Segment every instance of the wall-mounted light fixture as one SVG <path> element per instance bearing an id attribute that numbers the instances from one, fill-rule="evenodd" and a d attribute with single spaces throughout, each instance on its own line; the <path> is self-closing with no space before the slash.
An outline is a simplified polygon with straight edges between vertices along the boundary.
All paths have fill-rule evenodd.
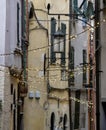
<path id="1" fill-rule="evenodd" d="M 23 70 L 18 68 L 19 67 L 17 67 L 13 65 L 14 66 L 9 67 L 10 75 L 16 78 L 20 78 L 19 79 L 23 76 L 22 75 Z"/>

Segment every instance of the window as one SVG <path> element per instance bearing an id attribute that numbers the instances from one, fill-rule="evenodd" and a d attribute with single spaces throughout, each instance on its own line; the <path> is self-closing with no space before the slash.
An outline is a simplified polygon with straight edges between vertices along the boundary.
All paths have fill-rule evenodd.
<path id="1" fill-rule="evenodd" d="M 61 65 L 65 65 L 66 61 L 65 63 L 65 50 L 66 44 L 65 46 L 66 40 L 64 38 L 64 52 L 61 53 Z M 61 29 L 64 34 L 66 35 L 66 24 L 62 23 L 61 25 Z"/>
<path id="2" fill-rule="evenodd" d="M 92 87 L 93 83 L 92 85 L 93 77 L 93 69 L 91 67 L 93 63 L 92 57 L 90 55 L 90 65 L 89 78 L 89 87 Z"/>
<path id="3" fill-rule="evenodd" d="M 19 16 L 20 11 L 18 10 L 20 10 L 19 5 L 19 3 L 17 3 L 17 46 L 19 46 L 19 41 L 20 43 L 19 36 L 19 30 L 20 32 L 19 27 L 19 19 L 20 21 Z"/>
<path id="4" fill-rule="evenodd" d="M 83 22 L 82 20 L 82 27 L 85 28 L 86 28 L 86 24 L 87 20 L 86 16 L 87 4 L 87 0 L 82 0 L 85 2 L 82 3 L 83 11 L 84 16 L 82 18 Z"/>
<path id="5" fill-rule="evenodd" d="M 60 55 L 61 63 L 59 64 L 64 65 L 65 65 L 65 42 L 66 28 L 66 24 L 62 23 L 61 22 L 61 26 L 60 30 L 56 31 L 56 20 L 53 16 L 53 18 L 51 18 L 51 50 L 50 55 L 51 59 L 50 57 L 51 61 L 51 64 L 56 63 L 56 53 L 60 53 Z M 56 35 L 60 33 L 59 32 L 61 32 L 60 35 L 61 33 L 60 37 L 61 35 L 61 39 Z"/>
<path id="6" fill-rule="evenodd" d="M 70 72 L 70 83 L 73 84 L 74 84 L 74 47 L 71 47 L 70 54 L 70 66 L 69 64 Z"/>
<path id="7" fill-rule="evenodd" d="M 68 80 L 68 74 L 64 68 L 62 71 L 61 69 L 61 80 L 64 81 Z"/>
<path id="8" fill-rule="evenodd" d="M 63 120 L 63 130 L 67 130 L 67 115 L 65 113 Z"/>
<path id="9" fill-rule="evenodd" d="M 11 95 L 13 95 L 13 84 L 11 84 L 11 89 L 10 87 Z"/>
<path id="10" fill-rule="evenodd" d="M 78 0 L 73 0 L 73 4 L 74 12 L 75 13 L 77 14 L 78 10 Z"/>
<path id="11" fill-rule="evenodd" d="M 79 14 L 82 15 L 83 15 L 83 12 L 81 10 L 82 3 L 80 7 L 78 7 L 78 0 L 73 0 L 73 10 L 76 15 L 75 19 L 76 18 L 77 18 Z"/>
<path id="12" fill-rule="evenodd" d="M 54 130 L 55 126 L 55 116 L 54 112 L 52 112 L 51 117 L 51 129 L 49 130 Z"/>
<path id="13" fill-rule="evenodd" d="M 79 119 L 80 113 L 80 102 L 76 101 L 75 102 L 75 113 L 74 117 L 75 115 L 74 120 L 74 129 L 78 129 L 79 127 L 79 121 L 80 117 Z M 80 100 L 80 90 L 76 91 L 75 99 L 76 98 L 78 100 Z"/>
<path id="14" fill-rule="evenodd" d="M 86 63 L 87 58 L 87 54 L 86 50 L 83 50 L 83 84 L 87 83 L 87 61 Z"/>
<path id="15" fill-rule="evenodd" d="M 56 31 L 56 20 L 53 16 L 51 19 L 51 64 L 54 63 L 55 63 L 56 59 L 56 55 L 53 51 L 53 40 L 54 36 L 53 35 Z"/>

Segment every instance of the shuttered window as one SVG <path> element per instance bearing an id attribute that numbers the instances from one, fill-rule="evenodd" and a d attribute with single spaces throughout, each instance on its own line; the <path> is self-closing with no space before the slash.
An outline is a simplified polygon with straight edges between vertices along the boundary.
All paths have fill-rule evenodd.
<path id="1" fill-rule="evenodd" d="M 86 16 L 87 4 L 87 0 L 82 0 L 84 1 L 83 6 L 83 14 L 84 14 L 82 18 L 83 22 L 82 23 L 83 28 L 86 28 L 86 24 L 87 20 Z"/>
<path id="2" fill-rule="evenodd" d="M 94 14 L 94 10 L 93 3 L 90 1 L 88 1 L 87 9 L 86 12 L 86 16 L 88 19 L 92 17 L 91 16 L 95 15 Z"/>
<path id="3" fill-rule="evenodd" d="M 85 0 L 83 6 L 83 11 L 85 12 L 87 8 L 87 0 Z"/>
<path id="4" fill-rule="evenodd" d="M 55 63 L 56 59 L 56 55 L 53 51 L 53 44 L 54 34 L 56 31 L 56 20 L 53 16 L 51 19 L 51 53 L 50 51 L 51 57 L 51 64 L 54 63 Z"/>
<path id="5" fill-rule="evenodd" d="M 17 46 L 19 46 L 19 41 L 20 43 L 19 36 L 19 19 L 20 21 L 19 16 L 20 11 L 18 10 L 20 10 L 19 5 L 19 3 L 17 3 Z"/>
<path id="6" fill-rule="evenodd" d="M 91 65 L 93 64 L 93 60 L 90 56 L 90 70 L 89 73 L 90 71 L 89 78 L 90 76 L 89 80 L 90 86 L 91 87 L 94 85 L 92 84 L 93 78 L 93 69 L 91 69 Z"/>
<path id="7" fill-rule="evenodd" d="M 79 15 L 83 15 L 83 13 L 79 7 L 78 6 L 78 0 L 73 0 L 73 9 L 75 14 L 77 14 L 75 18 L 79 17 L 77 16 Z"/>
<path id="8" fill-rule="evenodd" d="M 73 84 L 74 84 L 74 55 L 75 51 L 74 53 L 74 47 L 71 47 L 70 54 L 70 67 L 69 67 L 71 71 L 70 72 L 70 83 Z"/>
<path id="9" fill-rule="evenodd" d="M 77 13 L 78 11 L 78 0 L 73 0 L 74 13 Z"/>
<path id="10" fill-rule="evenodd" d="M 87 60 L 86 62 L 87 58 L 87 54 L 86 50 L 83 50 L 83 84 L 86 83 L 87 83 L 87 70 L 86 66 Z"/>
<path id="11" fill-rule="evenodd" d="M 65 63 L 65 51 L 66 45 L 65 44 L 66 42 L 64 37 L 64 52 L 61 53 L 61 65 L 65 65 L 66 61 Z M 66 37 L 66 24 L 62 23 L 61 25 L 61 29 L 62 31 L 65 35 Z"/>

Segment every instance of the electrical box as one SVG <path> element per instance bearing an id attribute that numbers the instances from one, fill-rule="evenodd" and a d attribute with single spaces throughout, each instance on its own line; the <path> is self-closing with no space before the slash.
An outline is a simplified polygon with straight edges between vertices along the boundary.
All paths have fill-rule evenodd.
<path id="1" fill-rule="evenodd" d="M 29 92 L 29 97 L 30 99 L 34 98 L 34 92 L 32 91 Z"/>
<path id="2" fill-rule="evenodd" d="M 36 99 L 40 99 L 40 91 L 36 91 L 35 93 L 35 97 Z"/>

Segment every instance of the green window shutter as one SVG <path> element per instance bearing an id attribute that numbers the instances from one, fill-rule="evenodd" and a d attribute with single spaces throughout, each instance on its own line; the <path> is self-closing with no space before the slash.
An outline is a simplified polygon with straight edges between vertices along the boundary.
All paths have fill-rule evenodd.
<path id="1" fill-rule="evenodd" d="M 74 84 L 74 47 L 71 47 L 70 54 L 70 61 L 69 68 L 71 69 L 70 74 L 70 80 L 71 84 Z"/>
<path id="2" fill-rule="evenodd" d="M 51 19 L 51 64 L 54 63 L 55 63 L 56 59 L 56 55 L 53 51 L 53 44 L 54 36 L 53 36 L 56 31 L 56 20 L 53 16 Z"/>
<path id="3" fill-rule="evenodd" d="M 19 9 L 19 3 L 17 3 L 17 46 L 19 46 L 19 41 L 20 43 L 19 36 L 19 19 L 20 21 L 19 16 L 19 11 L 20 7 Z"/>
<path id="4" fill-rule="evenodd" d="M 87 7 L 87 0 L 85 0 L 84 4 L 83 5 L 83 11 L 86 11 Z"/>
<path id="5" fill-rule="evenodd" d="M 88 1 L 87 9 L 86 10 L 85 14 L 88 19 L 93 15 L 94 15 L 94 10 L 93 3 L 90 1 Z"/>
<path id="6" fill-rule="evenodd" d="M 87 81 L 87 75 L 86 64 L 85 66 L 87 58 L 87 54 L 86 50 L 83 50 L 83 83 L 86 83 Z"/>
<path id="7" fill-rule="evenodd" d="M 81 93 L 79 89 L 77 92 L 76 90 L 75 97 L 76 98 L 75 105 L 75 109 L 74 122 L 74 129 L 79 129 L 79 123 L 80 117 L 79 119 L 80 115 L 80 102 L 76 101 L 79 100 L 80 100 L 80 93 Z"/>
<path id="8" fill-rule="evenodd" d="M 77 14 L 83 15 L 83 12 L 79 9 L 78 4 L 78 0 L 73 0 L 73 3 L 74 13 Z M 77 16 L 76 15 L 76 17 L 77 17 Z"/>
<path id="9" fill-rule="evenodd" d="M 78 0 L 73 0 L 74 10 L 76 14 L 78 11 Z"/>
<path id="10" fill-rule="evenodd" d="M 83 22 L 82 20 L 82 25 L 84 29 L 86 26 L 87 19 L 86 15 L 87 5 L 87 0 L 84 0 L 84 2 L 82 6 L 83 8 L 83 14 L 84 14 L 82 18 Z"/>
<path id="11" fill-rule="evenodd" d="M 66 45 L 65 44 L 66 42 L 64 38 L 64 52 L 61 53 L 61 64 L 64 65 L 65 65 L 66 61 L 65 63 L 65 51 Z M 62 23 L 61 24 L 61 28 L 62 32 L 66 35 L 66 24 Z"/>
<path id="12" fill-rule="evenodd" d="M 90 56 L 90 72 L 89 70 L 90 74 L 89 85 L 89 87 L 92 87 L 94 85 L 92 84 L 93 78 L 93 69 L 91 69 L 91 65 L 93 64 L 93 60 Z"/>
<path id="13" fill-rule="evenodd" d="M 74 47 L 71 47 L 70 59 L 71 61 L 70 68 L 73 69 L 74 69 Z"/>
<path id="14" fill-rule="evenodd" d="M 86 18 L 86 14 L 87 6 L 87 0 L 85 0 L 84 5 L 83 3 L 83 8 L 84 18 Z"/>

